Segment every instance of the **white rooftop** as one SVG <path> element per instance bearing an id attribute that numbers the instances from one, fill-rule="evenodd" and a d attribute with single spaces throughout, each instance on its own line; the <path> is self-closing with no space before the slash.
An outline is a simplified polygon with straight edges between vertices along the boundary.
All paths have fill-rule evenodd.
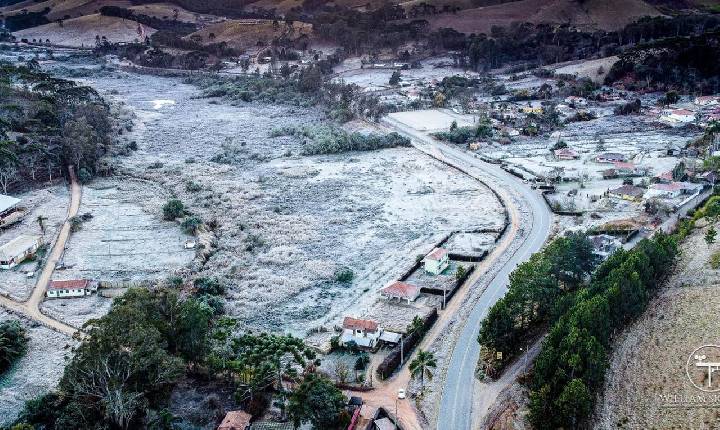
<path id="1" fill-rule="evenodd" d="M 29 249 L 36 245 L 41 238 L 39 235 L 25 235 L 23 234 L 13 239 L 0 247 L 0 260 L 7 261 L 22 254 Z"/>
<path id="2" fill-rule="evenodd" d="M 12 208 L 18 204 L 21 200 L 10 196 L 0 194 L 0 213 L 4 212 L 7 210 Z"/>

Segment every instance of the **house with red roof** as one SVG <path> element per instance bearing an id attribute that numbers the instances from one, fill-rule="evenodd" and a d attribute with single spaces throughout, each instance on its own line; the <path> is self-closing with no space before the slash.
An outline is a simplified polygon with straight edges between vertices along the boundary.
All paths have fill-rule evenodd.
<path id="1" fill-rule="evenodd" d="M 400 281 L 396 281 L 380 290 L 381 296 L 382 296 L 390 300 L 394 299 L 403 300 L 407 300 L 408 304 L 417 299 L 421 289 L 417 286 Z"/>
<path id="2" fill-rule="evenodd" d="M 353 341 L 357 346 L 365 348 L 374 348 L 380 338 L 382 332 L 377 322 L 371 320 L 352 318 L 354 317 L 345 317 L 343 321 L 343 331 L 340 340 L 340 344 L 344 346 Z"/>
<path id="3" fill-rule="evenodd" d="M 73 280 L 51 280 L 46 291 L 46 297 L 51 298 L 83 297 L 91 294 L 98 289 L 94 286 L 89 279 L 75 279 Z"/>
<path id="4" fill-rule="evenodd" d="M 443 272 L 449 265 L 449 254 L 447 250 L 443 248 L 436 248 L 425 256 L 423 260 L 424 268 L 427 272 L 432 274 L 437 275 Z"/>
<path id="5" fill-rule="evenodd" d="M 252 416 L 246 412 L 241 410 L 234 411 L 229 411 L 226 415 L 221 423 L 216 430 L 246 430 L 250 428 L 250 423 Z"/>

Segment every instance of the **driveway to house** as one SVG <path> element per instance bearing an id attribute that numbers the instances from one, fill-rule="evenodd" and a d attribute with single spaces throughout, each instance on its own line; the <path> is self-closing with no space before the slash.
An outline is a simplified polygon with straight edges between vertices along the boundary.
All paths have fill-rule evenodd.
<path id="1" fill-rule="evenodd" d="M 0 296 L 0 305 L 12 311 L 23 315 L 61 333 L 72 336 L 79 330 L 65 323 L 50 317 L 42 313 L 39 307 L 44 298 L 46 290 L 56 266 L 65 251 L 65 246 L 71 231 L 70 218 L 76 216 L 79 210 L 81 195 L 81 187 L 72 166 L 68 166 L 69 174 L 71 181 L 71 199 L 67 216 L 51 250 L 47 256 L 45 264 L 38 278 L 30 298 L 24 302 L 18 302 L 4 296 Z"/>
<path id="2" fill-rule="evenodd" d="M 463 291 L 459 292 L 417 349 L 426 349 L 436 338 L 454 314 L 452 307 L 458 308 L 470 289 L 481 288 L 480 277 L 491 266 L 508 253 L 509 246 L 518 240 L 522 241 L 505 260 L 490 281 L 465 321 L 462 331 L 455 343 L 445 377 L 437 424 L 437 430 L 464 430 L 476 427 L 490 406 L 487 402 L 494 402 L 495 396 L 484 396 L 476 402 L 472 400 L 476 381 L 475 372 L 480 347 L 476 339 L 480 324 L 491 306 L 504 296 L 508 287 L 509 275 L 516 267 L 542 248 L 548 237 L 551 229 L 552 213 L 540 194 L 532 190 L 521 180 L 503 170 L 500 166 L 484 162 L 471 153 L 440 142 L 390 117 L 384 117 L 384 125 L 410 138 L 416 148 L 437 159 L 459 169 L 483 182 L 496 192 L 506 208 L 510 224 L 505 235 L 465 287 Z M 397 377 L 398 383 L 390 384 L 395 388 L 408 385 L 409 375 L 406 365 Z M 521 225 L 521 211 L 528 214 L 530 225 Z M 474 407 L 479 413 L 472 414 Z M 524 234 L 518 235 L 522 228 Z M 500 392 L 502 387 L 496 387 Z"/>

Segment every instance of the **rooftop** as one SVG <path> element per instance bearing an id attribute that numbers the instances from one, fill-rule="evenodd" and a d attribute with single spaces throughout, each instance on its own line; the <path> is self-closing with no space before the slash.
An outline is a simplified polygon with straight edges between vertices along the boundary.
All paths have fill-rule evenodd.
<path id="1" fill-rule="evenodd" d="M 0 247 L 0 260 L 9 260 L 22 254 L 37 244 L 41 239 L 41 237 L 36 235 L 26 235 L 22 234 Z"/>
<path id="2" fill-rule="evenodd" d="M 53 280 L 49 283 L 48 289 L 84 289 L 88 287 L 90 281 L 86 279 L 77 279 L 73 280 Z"/>
<path id="3" fill-rule="evenodd" d="M 218 428 L 218 430 L 245 430 L 249 427 L 252 416 L 244 411 L 238 410 L 234 411 L 229 411 Z"/>
<path id="4" fill-rule="evenodd" d="M 399 281 L 396 281 L 381 290 L 381 294 L 388 296 L 395 297 L 414 299 L 420 293 L 420 288 L 414 285 Z"/>
<path id="5" fill-rule="evenodd" d="M 443 248 L 436 248 L 425 257 L 426 259 L 439 261 L 440 260 L 448 254 L 447 250 Z"/>
<path id="6" fill-rule="evenodd" d="M 611 193 L 621 195 L 626 195 L 636 197 L 641 197 L 644 193 L 644 189 L 636 186 L 630 185 L 625 185 L 609 191 Z"/>
<path id="7" fill-rule="evenodd" d="M 0 194 L 0 213 L 4 212 L 16 206 L 21 200 L 10 196 Z"/>
<path id="8" fill-rule="evenodd" d="M 354 318 L 350 317 L 345 317 L 343 321 L 343 328 L 353 330 L 362 330 L 368 332 L 373 332 L 377 331 L 378 327 L 378 323 L 374 321 Z"/>

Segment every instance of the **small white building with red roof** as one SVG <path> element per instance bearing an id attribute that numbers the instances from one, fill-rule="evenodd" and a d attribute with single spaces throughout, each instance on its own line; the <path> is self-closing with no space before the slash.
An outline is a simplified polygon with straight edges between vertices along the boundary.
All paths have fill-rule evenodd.
<path id="1" fill-rule="evenodd" d="M 437 275 L 443 272 L 449 265 L 449 254 L 447 250 L 443 248 L 438 247 L 425 256 L 423 260 L 424 267 L 427 272 L 432 274 Z"/>
<path id="2" fill-rule="evenodd" d="M 373 348 L 377 343 L 382 333 L 377 322 L 371 320 L 361 319 L 350 317 L 345 317 L 343 321 L 343 331 L 340 340 L 340 344 L 344 346 L 353 341 L 357 346 L 367 348 Z"/>
<path id="3" fill-rule="evenodd" d="M 96 291 L 96 287 L 87 279 L 76 279 L 72 280 L 52 280 L 49 284 L 46 293 L 46 297 L 51 298 L 83 297 L 92 294 L 92 292 Z"/>
<path id="4" fill-rule="evenodd" d="M 384 288 L 380 290 L 381 295 L 386 298 L 392 300 L 392 299 L 407 300 L 408 304 L 416 300 L 419 295 L 421 290 L 420 287 L 400 281 L 395 281 Z"/>

